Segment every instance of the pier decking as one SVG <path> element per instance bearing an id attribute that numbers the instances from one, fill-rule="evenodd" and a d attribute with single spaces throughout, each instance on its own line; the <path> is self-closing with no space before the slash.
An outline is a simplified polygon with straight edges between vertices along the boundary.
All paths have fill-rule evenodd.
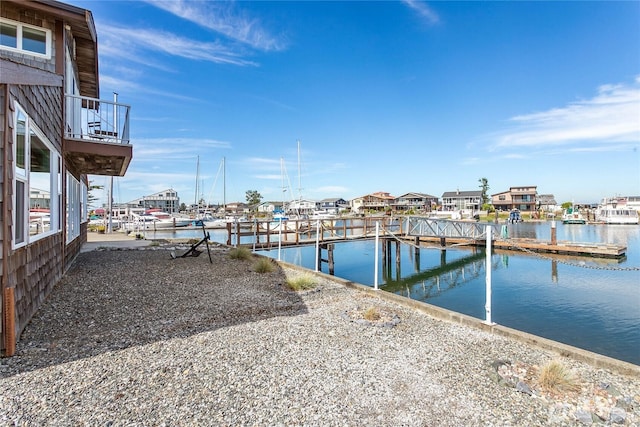
<path id="1" fill-rule="evenodd" d="M 494 224 L 409 217 L 394 217 L 379 217 L 355 218 L 321 220 L 320 227 L 321 232 L 316 236 L 317 221 L 288 221 L 295 226 L 283 232 L 270 230 L 256 222 L 251 228 L 234 227 L 232 223 L 227 226 L 228 235 L 227 244 L 249 246 L 259 249 L 271 249 L 279 246 L 283 247 L 314 244 L 318 241 L 322 243 L 342 242 L 358 239 L 374 239 L 376 223 L 380 224 L 380 237 L 395 238 L 417 246 L 436 246 L 443 250 L 451 246 L 486 246 L 486 235 L 483 230 L 488 226 L 492 227 L 493 246 L 495 249 L 567 255 L 585 257 L 623 259 L 627 250 L 626 246 L 601 243 L 584 243 L 564 241 L 556 241 L 553 237 L 549 241 L 537 239 L 500 237 L 500 225 Z M 241 238 L 253 237 L 253 242 L 240 244 Z"/>

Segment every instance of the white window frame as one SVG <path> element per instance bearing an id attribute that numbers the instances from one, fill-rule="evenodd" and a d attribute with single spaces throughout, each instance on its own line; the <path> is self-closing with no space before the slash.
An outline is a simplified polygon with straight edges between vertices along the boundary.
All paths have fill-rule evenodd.
<path id="1" fill-rule="evenodd" d="M 52 54 L 52 33 L 49 29 L 28 24 L 4 18 L 0 18 L 0 23 L 16 27 L 16 37 L 17 39 L 15 48 L 10 46 L 0 45 L 0 49 L 18 53 L 26 54 L 42 58 L 50 59 Z M 45 33 L 45 54 L 24 49 L 23 48 L 23 33 L 25 28 L 31 29 L 43 32 Z"/>
<path id="2" fill-rule="evenodd" d="M 81 190 L 80 181 L 75 178 L 68 170 L 66 174 L 67 186 L 67 229 L 66 242 L 69 243 L 80 236 L 81 202 Z"/>
<path id="3" fill-rule="evenodd" d="M 13 219 L 12 248 L 16 249 L 25 246 L 38 240 L 52 235 L 60 231 L 61 224 L 60 217 L 60 200 L 54 196 L 59 192 L 59 185 L 58 174 L 61 163 L 61 155 L 44 135 L 21 106 L 16 101 L 15 105 L 13 139 L 14 177 L 12 181 L 13 191 L 12 201 L 13 205 Z M 49 230 L 31 236 L 29 230 L 30 226 L 29 221 L 31 185 L 30 175 L 31 171 L 31 131 L 35 134 L 50 152 L 49 165 L 49 192 L 50 196 L 49 205 L 49 211 L 50 225 Z M 17 145 L 18 117 L 19 113 L 25 118 L 24 169 L 17 167 Z M 18 199 L 17 186 L 18 181 L 24 184 L 24 193 L 21 200 Z M 22 205 L 23 218 L 17 218 L 18 205 Z M 18 225 L 21 221 L 22 225 L 22 234 L 18 236 Z"/>
<path id="4" fill-rule="evenodd" d="M 87 185 L 84 180 L 82 180 L 80 189 L 81 207 L 80 211 L 81 215 L 81 220 L 80 218 L 81 223 L 87 222 L 88 218 L 88 206 L 87 208 L 88 200 L 88 190 Z"/>

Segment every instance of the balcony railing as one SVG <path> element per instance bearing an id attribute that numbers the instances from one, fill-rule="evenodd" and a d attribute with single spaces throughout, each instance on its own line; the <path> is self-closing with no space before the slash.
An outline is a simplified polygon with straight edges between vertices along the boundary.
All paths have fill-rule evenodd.
<path id="1" fill-rule="evenodd" d="M 129 118 L 130 106 L 110 101 L 74 95 L 66 95 L 66 128 L 65 137 L 69 139 L 118 144 L 129 144 Z"/>

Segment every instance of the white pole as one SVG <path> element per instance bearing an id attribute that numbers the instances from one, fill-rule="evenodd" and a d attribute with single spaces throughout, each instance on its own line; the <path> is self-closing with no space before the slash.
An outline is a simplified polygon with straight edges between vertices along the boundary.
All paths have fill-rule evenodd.
<path id="1" fill-rule="evenodd" d="M 378 263 L 379 241 L 379 221 L 376 221 L 375 237 L 374 262 L 374 289 L 378 291 Z"/>
<path id="2" fill-rule="evenodd" d="M 486 299 L 485 308 L 486 316 L 485 323 L 492 326 L 491 311 L 492 290 L 491 267 L 491 261 L 492 239 L 492 229 L 491 225 L 486 225 L 486 260 L 485 264 L 486 276 Z"/>
<path id="3" fill-rule="evenodd" d="M 317 220 L 316 227 L 316 252 L 315 250 L 316 256 L 315 267 L 315 271 L 320 271 L 319 266 L 319 242 L 320 224 L 320 220 Z"/>
<path id="4" fill-rule="evenodd" d="M 282 232 L 282 226 L 283 224 L 282 217 L 280 217 L 279 226 L 279 230 L 278 237 L 279 235 L 278 248 L 278 261 L 281 261 L 281 252 Z"/>

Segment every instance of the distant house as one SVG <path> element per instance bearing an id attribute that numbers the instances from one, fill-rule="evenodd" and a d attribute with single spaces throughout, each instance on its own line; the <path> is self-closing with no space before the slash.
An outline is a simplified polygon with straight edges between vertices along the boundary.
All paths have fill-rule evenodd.
<path id="1" fill-rule="evenodd" d="M 438 199 L 437 197 L 422 193 L 410 192 L 396 198 L 391 205 L 394 211 L 399 212 L 406 212 L 412 210 L 416 212 L 430 212 L 435 209 L 438 203 Z"/>
<path id="2" fill-rule="evenodd" d="M 333 214 L 338 214 L 342 210 L 349 209 L 350 205 L 347 201 L 341 198 L 327 198 L 320 201 L 317 205 L 317 209 L 326 213 Z"/>
<path id="3" fill-rule="evenodd" d="M 129 138 L 129 107 L 114 100 L 100 99 L 97 37 L 92 13 L 88 10 L 51 0 L 1 0 L 0 5 L 0 120 L 1 159 L 0 168 L 0 206 L 2 222 L 0 229 L 0 352 L 7 356 L 12 356 L 21 333 L 79 252 L 87 237 L 88 175 L 124 176 L 133 156 Z"/>
<path id="4" fill-rule="evenodd" d="M 475 191 L 461 191 L 457 190 L 455 191 L 445 192 L 442 196 L 442 211 L 458 211 L 462 210 L 479 211 L 482 205 L 482 191 L 479 190 Z"/>
<path id="5" fill-rule="evenodd" d="M 154 208 L 161 209 L 166 212 L 175 213 L 179 211 L 180 205 L 180 200 L 177 191 L 173 189 L 167 189 L 162 191 L 133 200 L 126 203 L 127 207 L 143 211 L 150 208 Z"/>
<path id="6" fill-rule="evenodd" d="M 232 202 L 226 204 L 226 213 L 228 213 L 234 215 L 244 215 L 248 213 L 249 213 L 249 207 L 246 203 L 240 202 Z"/>
<path id="7" fill-rule="evenodd" d="M 537 186 L 520 186 L 518 187 L 510 187 L 509 191 L 498 193 L 491 195 L 491 201 L 493 206 L 497 210 L 509 211 L 513 209 L 517 209 L 521 211 L 527 211 L 531 212 L 537 210 Z"/>
<path id="8" fill-rule="evenodd" d="M 263 214 L 271 214 L 275 211 L 283 211 L 283 202 L 281 201 L 267 201 L 260 203 L 257 208 L 257 212 Z"/>
<path id="9" fill-rule="evenodd" d="M 377 192 L 356 198 L 351 200 L 351 208 L 354 213 L 364 213 L 371 211 L 383 212 L 390 207 L 395 198 L 386 192 Z"/>
<path id="10" fill-rule="evenodd" d="M 537 204 L 539 209 L 545 212 L 554 212 L 559 209 L 558 205 L 553 194 L 541 194 L 537 196 Z"/>
<path id="11" fill-rule="evenodd" d="M 299 199 L 290 201 L 286 205 L 286 213 L 293 213 L 303 215 L 309 214 L 313 213 L 316 209 L 316 202 L 311 200 L 305 199 Z"/>

